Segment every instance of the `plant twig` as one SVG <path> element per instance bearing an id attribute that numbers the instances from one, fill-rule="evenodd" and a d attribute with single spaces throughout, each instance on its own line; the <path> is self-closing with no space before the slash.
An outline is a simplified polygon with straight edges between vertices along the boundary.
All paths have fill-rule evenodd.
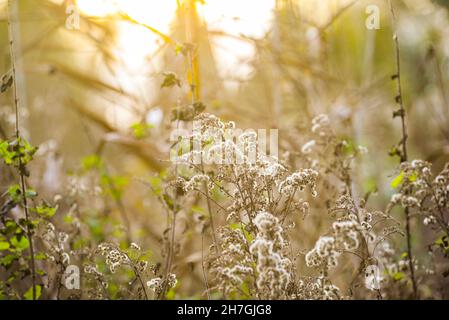
<path id="1" fill-rule="evenodd" d="M 32 299 L 36 301 L 36 275 L 35 266 L 34 249 L 32 236 L 32 232 L 30 228 L 30 220 L 26 194 L 25 171 L 25 166 L 22 162 L 21 154 L 19 157 L 19 166 L 18 170 L 20 175 L 20 184 L 23 201 L 23 205 L 25 214 L 25 218 L 27 222 L 26 231 L 29 243 L 30 259 L 30 263 L 32 282 Z M 8 0 L 7 7 L 9 42 L 10 54 L 13 82 L 13 97 L 15 109 L 15 135 L 18 142 L 20 145 L 19 106 L 19 102 L 17 89 L 17 85 L 15 61 L 15 54 L 13 36 L 12 18 L 11 15 L 12 0 Z"/>
<path id="2" fill-rule="evenodd" d="M 204 284 L 205 282 L 206 292 L 208 300 L 211 300 L 210 293 L 210 289 L 207 277 L 206 269 L 204 263 L 204 230 L 202 230 L 201 237 L 201 262 L 203 278 Z"/>

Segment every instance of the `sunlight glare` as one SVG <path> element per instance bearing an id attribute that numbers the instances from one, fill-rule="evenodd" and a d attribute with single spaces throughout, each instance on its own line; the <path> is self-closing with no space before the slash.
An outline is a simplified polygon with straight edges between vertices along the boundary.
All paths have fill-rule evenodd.
<path id="1" fill-rule="evenodd" d="M 117 8 L 114 1 L 108 0 L 77 0 L 77 5 L 80 10 L 85 14 L 89 16 L 100 17 L 104 17 L 113 13 L 117 12 Z"/>
<path id="2" fill-rule="evenodd" d="M 218 0 L 208 0 L 205 5 L 199 6 L 199 13 L 207 23 L 209 30 L 222 32 L 228 35 L 212 37 L 213 50 L 217 63 L 217 68 L 220 75 L 225 81 L 225 85 L 229 88 L 235 87 L 236 81 L 248 79 L 252 73 L 253 69 L 251 63 L 256 51 L 253 43 L 237 38 L 244 36 L 258 39 L 264 36 L 270 28 L 275 4 L 275 0 L 227 0 L 226 2 Z"/>

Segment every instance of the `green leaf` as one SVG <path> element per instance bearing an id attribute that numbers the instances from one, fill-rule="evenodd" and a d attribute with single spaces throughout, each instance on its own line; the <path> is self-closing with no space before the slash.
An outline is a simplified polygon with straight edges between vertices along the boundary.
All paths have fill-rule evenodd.
<path id="1" fill-rule="evenodd" d="M 248 297 L 250 297 L 251 296 L 249 288 L 247 283 L 245 282 L 243 282 L 241 286 L 241 289 L 244 294 Z M 241 297 L 242 299 L 244 298 L 242 297 Z"/>
<path id="2" fill-rule="evenodd" d="M 206 213 L 205 209 L 199 206 L 195 205 L 194 204 L 191 208 L 191 211 L 194 213 L 200 214 L 204 216 L 206 215 Z"/>
<path id="3" fill-rule="evenodd" d="M 8 189 L 8 194 L 11 199 L 16 203 L 19 203 L 21 200 L 21 189 L 19 185 L 17 184 L 13 184 L 15 185 L 11 185 Z"/>
<path id="4" fill-rule="evenodd" d="M 82 160 L 82 166 L 84 170 L 88 171 L 94 169 L 100 169 L 102 166 L 102 161 L 100 157 L 96 155 L 91 155 L 84 157 Z"/>
<path id="5" fill-rule="evenodd" d="M 417 180 L 418 176 L 415 171 L 414 173 L 413 171 L 412 175 L 409 176 L 408 180 L 411 182 L 415 182 Z"/>
<path id="6" fill-rule="evenodd" d="M 63 218 L 63 221 L 68 224 L 70 224 L 74 222 L 74 220 L 73 216 L 69 215 L 65 215 Z"/>
<path id="7" fill-rule="evenodd" d="M 3 75 L 1 79 L 0 92 L 1 93 L 6 92 L 9 88 L 13 86 L 13 76 L 14 75 L 6 73 L 8 74 Z"/>
<path id="8" fill-rule="evenodd" d="M 15 236 L 11 238 L 11 243 L 16 249 L 21 251 L 27 249 L 29 246 L 29 242 L 27 238 L 23 236 Z"/>
<path id="9" fill-rule="evenodd" d="M 47 255 L 45 253 L 41 252 L 40 252 L 36 254 L 35 255 L 35 259 L 38 260 L 45 260 L 47 259 Z"/>
<path id="10" fill-rule="evenodd" d="M 447 238 L 447 236 L 443 236 L 441 237 L 436 240 L 435 239 L 435 244 L 439 246 L 444 249 L 449 248 L 449 242 Z"/>
<path id="11" fill-rule="evenodd" d="M 252 242 L 254 240 L 254 236 L 250 233 L 244 229 L 243 231 L 246 239 L 248 240 L 246 241 Z"/>
<path id="12" fill-rule="evenodd" d="M 160 196 L 162 192 L 161 183 L 162 185 L 162 179 L 159 177 L 155 176 L 149 178 L 149 182 L 152 188 L 152 189 L 157 196 Z"/>
<path id="13" fill-rule="evenodd" d="M 166 299 L 169 300 L 173 300 L 175 297 L 176 292 L 175 292 L 174 288 L 170 288 L 167 293 L 166 295 Z"/>
<path id="14" fill-rule="evenodd" d="M 232 230 L 241 229 L 244 235 L 247 240 L 247 241 L 252 242 L 254 240 L 254 236 L 246 230 L 245 229 L 241 223 L 234 223 L 230 225 L 230 227 Z"/>
<path id="15" fill-rule="evenodd" d="M 37 271 L 36 269 L 36 274 L 42 276 L 46 275 L 46 272 L 44 270 L 40 269 L 38 269 Z"/>
<path id="16" fill-rule="evenodd" d="M 111 176 L 104 174 L 101 177 L 100 181 L 102 186 L 105 193 L 110 195 L 114 200 L 120 199 L 125 188 L 129 182 L 128 178 L 124 176 Z"/>
<path id="17" fill-rule="evenodd" d="M 16 254 L 8 254 L 0 259 L 0 265 L 4 266 L 5 267 L 9 267 L 13 262 L 19 258 Z"/>
<path id="18" fill-rule="evenodd" d="M 175 209 L 174 208 L 174 204 L 173 201 L 169 195 L 165 194 L 163 194 L 163 197 L 162 195 L 164 201 L 171 210 Z"/>
<path id="19" fill-rule="evenodd" d="M 137 139 L 142 139 L 148 137 L 151 129 L 155 127 L 151 124 L 143 123 L 136 123 L 131 126 L 131 128 L 133 131 L 133 136 Z"/>
<path id="20" fill-rule="evenodd" d="M 397 272 L 393 274 L 393 278 L 395 281 L 399 281 L 403 279 L 405 275 L 403 275 L 405 274 L 401 272 Z"/>
<path id="21" fill-rule="evenodd" d="M 6 141 L 2 141 L 0 144 L 0 156 L 3 160 L 6 165 L 11 165 L 13 161 L 14 156 L 14 152 L 10 152 L 9 149 L 9 143 Z"/>
<path id="22" fill-rule="evenodd" d="M 56 208 L 51 207 L 44 204 L 45 205 L 37 206 L 35 209 L 36 213 L 41 216 L 45 218 L 50 218 L 54 216 L 56 212 Z"/>
<path id="23" fill-rule="evenodd" d="M 396 178 L 395 177 L 391 183 L 391 187 L 394 189 L 398 187 L 398 186 L 402 184 L 404 177 L 404 173 L 402 170 L 401 172 Z"/>
<path id="24" fill-rule="evenodd" d="M 177 55 L 181 54 L 186 57 L 189 53 L 193 53 L 195 46 L 194 44 L 185 42 L 186 43 L 176 43 L 175 50 L 175 54 Z M 204 3 L 204 0 L 196 0 L 202 3 Z"/>
<path id="25" fill-rule="evenodd" d="M 20 152 L 19 156 L 21 157 L 22 165 L 26 165 L 31 161 L 32 161 L 34 155 L 38 149 L 38 148 L 31 145 L 27 140 L 23 138 L 19 138 L 19 152 Z"/>
<path id="26" fill-rule="evenodd" d="M 164 79 L 162 85 L 161 83 L 161 88 L 168 87 L 172 87 L 176 85 L 176 86 L 181 87 L 181 82 L 175 72 L 164 72 L 163 75 L 164 75 Z"/>
<path id="27" fill-rule="evenodd" d="M 176 43 L 175 50 L 175 54 L 178 55 L 181 53 L 182 53 L 183 47 L 181 43 Z"/>
<path id="28" fill-rule="evenodd" d="M 27 300 L 33 300 L 33 286 L 31 286 L 24 295 L 24 298 Z M 42 291 L 42 287 L 39 285 L 37 285 L 35 286 L 36 290 L 36 300 L 40 298 Z"/>
<path id="29" fill-rule="evenodd" d="M 240 229 L 240 223 L 233 223 L 228 226 L 233 230 Z"/>
<path id="30" fill-rule="evenodd" d="M 25 166 L 32 160 L 37 148 L 31 146 L 27 140 L 20 137 L 10 142 L 6 141 L 2 141 L 0 144 L 0 156 L 4 161 L 6 165 L 13 165 L 21 170 L 27 176 L 27 172 Z"/>
<path id="31" fill-rule="evenodd" d="M 397 147 L 394 147 L 388 152 L 389 156 L 393 157 L 396 156 L 401 157 L 402 153 Z"/>

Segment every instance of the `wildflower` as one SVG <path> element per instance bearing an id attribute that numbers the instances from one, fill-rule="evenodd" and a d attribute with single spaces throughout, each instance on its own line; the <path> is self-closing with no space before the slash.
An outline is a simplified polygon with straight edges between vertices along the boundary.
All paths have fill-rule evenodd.
<path id="1" fill-rule="evenodd" d="M 299 189 L 299 191 L 303 191 L 307 185 L 312 191 L 312 195 L 316 195 L 316 181 L 318 176 L 318 172 L 312 169 L 304 169 L 294 173 L 286 178 L 283 182 L 280 183 L 279 188 L 279 193 L 283 194 L 287 196 L 291 196 L 295 190 Z"/>
<path id="2" fill-rule="evenodd" d="M 135 266 L 136 266 L 136 270 L 140 273 L 141 273 L 145 272 L 148 266 L 148 261 L 143 261 L 141 260 L 137 262 Z"/>
<path id="3" fill-rule="evenodd" d="M 129 258 L 126 254 L 121 251 L 114 245 L 106 243 L 103 243 L 98 246 L 98 250 L 101 254 L 102 255 L 106 257 L 106 264 L 109 266 L 111 273 L 115 273 L 118 267 L 129 264 L 130 263 L 130 259 Z"/>
<path id="4" fill-rule="evenodd" d="M 423 224 L 427 226 L 432 224 L 436 224 L 437 222 L 436 218 L 434 217 L 436 216 L 430 215 L 428 216 L 426 216 L 423 221 Z"/>
<path id="5" fill-rule="evenodd" d="M 340 254 L 336 249 L 336 242 L 335 237 L 323 236 L 317 241 L 314 248 L 306 254 L 305 258 L 307 266 L 312 267 L 317 267 L 332 268 L 337 266 L 337 259 Z"/>
<path id="6" fill-rule="evenodd" d="M 285 250 L 288 244 L 283 238 L 282 234 L 283 230 L 279 223 L 279 220 L 268 212 L 259 212 L 255 218 L 254 222 L 258 230 L 257 236 L 250 247 L 250 251 L 256 258 L 257 263 L 256 267 L 257 273 L 257 286 L 266 298 L 271 298 L 282 297 L 284 292 L 292 279 L 291 272 L 291 261 L 285 255 Z"/>
<path id="7" fill-rule="evenodd" d="M 157 294 L 159 294 L 162 290 L 162 279 L 159 277 L 155 278 L 154 278 L 148 281 L 147 284 L 148 288 Z"/>
<path id="8" fill-rule="evenodd" d="M 191 191 L 194 190 L 198 190 L 203 187 L 202 186 L 204 182 L 208 185 L 208 189 L 210 190 L 214 187 L 211 181 L 209 176 L 204 174 L 199 174 L 194 176 L 193 176 L 190 180 L 184 183 L 183 187 L 185 192 Z"/>

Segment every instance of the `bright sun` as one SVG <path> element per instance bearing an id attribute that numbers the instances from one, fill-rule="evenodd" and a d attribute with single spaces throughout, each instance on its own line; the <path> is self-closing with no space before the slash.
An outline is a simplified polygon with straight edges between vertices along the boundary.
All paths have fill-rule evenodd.
<path id="1" fill-rule="evenodd" d="M 237 39 L 242 35 L 257 38 L 263 37 L 272 26 L 273 11 L 276 5 L 276 0 L 205 0 L 204 3 L 198 2 L 197 10 L 200 16 L 207 25 L 209 30 L 220 31 L 231 36 L 216 36 L 210 38 L 212 51 L 220 77 L 225 80 L 225 85 L 233 87 L 239 83 L 237 79 L 244 80 L 249 78 L 253 72 L 252 63 L 256 50 L 253 43 Z M 179 0 L 77 0 L 77 5 L 84 14 L 95 17 L 106 17 L 120 11 L 124 12 L 137 21 L 148 25 L 168 35 L 170 31 L 170 25 L 174 18 Z M 119 24 L 117 28 L 117 55 L 123 62 L 128 72 L 137 73 L 145 66 L 147 57 L 157 51 L 160 46 L 161 40 L 157 35 L 145 29 L 126 24 Z M 302 12 L 311 20 L 319 24 L 327 20 L 332 11 L 330 8 L 335 8 L 350 0 L 301 0 L 298 4 Z M 157 70 L 158 58 L 153 57 L 152 62 Z"/>
<path id="2" fill-rule="evenodd" d="M 209 0 L 204 3 L 199 5 L 199 11 L 207 23 L 218 24 L 222 27 L 229 28 L 225 31 L 235 31 L 254 36 L 264 31 L 260 27 L 270 19 L 272 10 L 274 8 L 275 0 L 229 0 L 225 1 L 219 0 Z M 177 5 L 177 0 L 77 0 L 78 7 L 87 15 L 103 17 L 121 10 L 128 14 L 137 21 L 151 25 L 167 33 L 169 25 L 173 18 Z M 225 20 L 237 21 L 237 19 L 244 22 L 237 24 Z"/>
<path id="3" fill-rule="evenodd" d="M 176 7 L 176 0 L 125 0 L 77 0 L 77 4 L 81 11 L 88 15 L 102 17 L 120 11 L 126 12 L 130 16 L 139 22 L 151 24 L 163 32 L 167 32 L 169 24 L 173 17 Z"/>
<path id="4" fill-rule="evenodd" d="M 198 13 L 208 25 L 209 29 L 222 31 L 233 36 L 238 36 L 242 34 L 256 38 L 264 35 L 270 26 L 275 0 L 225 0 L 208 0 L 198 6 Z M 168 33 L 177 7 L 177 0 L 77 0 L 78 6 L 83 13 L 90 16 L 103 17 L 121 11 L 125 12 L 135 20 L 149 25 L 164 33 Z M 223 64 L 227 67 L 219 71 L 223 77 L 229 76 L 229 71 L 233 69 L 234 75 L 242 77 L 249 74 L 251 70 L 245 62 L 250 60 L 254 53 L 254 49 L 251 44 L 228 37 L 218 37 L 213 39 L 213 48 L 218 67 Z M 138 61 L 157 49 L 156 41 L 157 37 L 139 29 L 122 27 L 119 29 L 118 46 L 123 48 L 122 57 L 129 66 L 138 69 Z"/>

